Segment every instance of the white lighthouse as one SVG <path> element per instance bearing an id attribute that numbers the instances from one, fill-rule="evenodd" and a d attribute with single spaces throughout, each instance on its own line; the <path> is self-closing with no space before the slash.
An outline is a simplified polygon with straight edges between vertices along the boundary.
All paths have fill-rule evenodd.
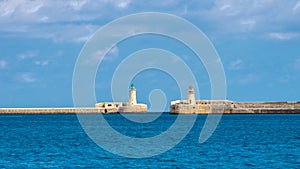
<path id="1" fill-rule="evenodd" d="M 131 84 L 129 93 L 130 95 L 129 102 L 106 102 L 98 103 L 94 106 L 102 113 L 140 113 L 144 112 L 143 113 L 147 112 L 147 105 L 145 104 L 137 103 L 136 94 L 136 90 L 134 84 Z"/>
<path id="2" fill-rule="evenodd" d="M 129 103 L 131 105 L 136 105 L 137 103 L 136 94 L 136 90 L 134 84 L 131 84 L 130 92 L 130 96 Z"/>
<path id="3" fill-rule="evenodd" d="M 196 103 L 194 91 L 194 89 L 192 85 L 189 86 L 188 95 L 188 99 L 187 97 L 188 104 L 195 105 Z"/>

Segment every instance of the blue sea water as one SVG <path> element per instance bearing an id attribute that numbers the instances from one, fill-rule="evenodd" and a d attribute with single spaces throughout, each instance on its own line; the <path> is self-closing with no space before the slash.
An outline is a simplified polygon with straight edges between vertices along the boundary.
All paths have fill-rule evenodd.
<path id="1" fill-rule="evenodd" d="M 278 115 L 271 114 L 267 115 L 223 115 L 220 123 L 213 135 L 205 143 L 201 144 L 198 141 L 199 135 L 207 115 L 198 115 L 196 123 L 188 135 L 176 146 L 172 149 L 162 154 L 153 157 L 137 159 L 118 156 L 110 153 L 104 150 L 92 141 L 84 132 L 78 120 L 76 115 L 0 115 L 0 142 L 0 168 L 132 168 L 233 168 L 300 168 L 300 115 L 290 115 L 292 114 Z M 164 131 L 173 123 L 177 115 L 162 114 L 159 119 L 146 125 L 138 124 L 125 120 L 120 114 L 113 114 L 111 115 L 105 115 L 105 119 L 117 130 L 125 134 L 138 137 L 145 137 L 154 136 Z"/>

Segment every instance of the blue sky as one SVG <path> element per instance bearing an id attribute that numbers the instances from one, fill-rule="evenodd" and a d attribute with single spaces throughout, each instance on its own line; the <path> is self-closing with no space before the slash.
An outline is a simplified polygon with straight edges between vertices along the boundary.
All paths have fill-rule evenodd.
<path id="1" fill-rule="evenodd" d="M 195 25 L 205 33 L 214 45 L 222 61 L 225 71 L 227 83 L 227 99 L 238 101 L 300 101 L 300 95 L 300 5 L 300 0 L 279 1 L 271 0 L 261 1 L 257 0 L 249 1 L 220 0 L 212 1 L 178 1 L 174 0 L 156 1 L 110 0 L 84 0 L 80 1 L 40 0 L 33 1 L 17 0 L 1 0 L 0 8 L 0 107 L 40 107 L 73 106 L 72 97 L 72 77 L 75 63 L 81 49 L 90 36 L 100 27 L 122 16 L 139 12 L 161 12 L 173 14 L 182 17 Z M 96 93 L 98 101 L 107 101 L 111 99 L 110 92 L 111 76 L 116 66 L 127 56 L 140 49 L 156 47 L 171 51 L 183 59 L 191 67 L 199 84 L 200 99 L 210 99 L 210 85 L 208 76 L 205 70 L 189 50 L 179 43 L 165 37 L 150 35 L 137 37 L 133 37 L 117 45 L 105 58 L 103 65 L 99 68 L 96 80 Z M 149 104 L 148 97 L 151 90 L 158 88 L 164 91 L 167 97 L 168 101 L 180 98 L 174 79 L 164 73 L 154 70 L 149 70 L 140 74 L 133 80 L 138 91 L 138 101 Z"/>

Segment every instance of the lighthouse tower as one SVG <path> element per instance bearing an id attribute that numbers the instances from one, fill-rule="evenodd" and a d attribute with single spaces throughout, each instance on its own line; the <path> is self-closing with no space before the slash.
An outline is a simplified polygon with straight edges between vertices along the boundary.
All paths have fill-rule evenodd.
<path id="1" fill-rule="evenodd" d="M 129 103 L 131 105 L 136 105 L 137 104 L 136 95 L 136 90 L 134 84 L 131 84 L 130 92 L 130 96 Z"/>
<path id="2" fill-rule="evenodd" d="M 196 103 L 194 91 L 194 89 L 192 85 L 189 86 L 188 95 L 188 99 L 187 97 L 188 104 L 195 105 Z"/>

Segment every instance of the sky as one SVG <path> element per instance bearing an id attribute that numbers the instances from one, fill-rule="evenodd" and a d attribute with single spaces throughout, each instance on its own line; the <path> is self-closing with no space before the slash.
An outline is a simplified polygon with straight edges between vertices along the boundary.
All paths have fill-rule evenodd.
<path id="1" fill-rule="evenodd" d="M 192 23 L 205 33 L 216 49 L 223 65 L 226 77 L 227 91 L 226 99 L 237 101 L 300 101 L 300 0 L 263 0 L 244 0 L 183 1 L 171 0 L 162 1 L 126 0 L 64 0 L 0 0 L 0 107 L 72 107 L 72 81 L 75 64 L 81 50 L 89 38 L 100 28 L 106 24 L 122 16 L 142 12 L 159 12 L 172 14 L 183 18 Z M 96 87 L 95 91 L 98 101 L 111 101 L 111 79 L 117 65 L 126 57 L 136 51 L 148 48 L 161 48 L 172 52 L 184 60 L 194 73 L 198 81 L 200 99 L 210 99 L 211 93 L 209 78 L 203 65 L 186 46 L 172 39 L 156 35 L 141 35 L 143 36 L 132 37 L 116 45 L 106 56 L 98 70 L 95 82 Z M 138 101 L 149 105 L 149 95 L 153 89 L 160 89 L 165 93 L 168 103 L 172 100 L 180 99 L 179 89 L 174 78 L 165 73 L 157 70 L 146 70 L 136 76 L 132 81 L 137 89 Z"/>

